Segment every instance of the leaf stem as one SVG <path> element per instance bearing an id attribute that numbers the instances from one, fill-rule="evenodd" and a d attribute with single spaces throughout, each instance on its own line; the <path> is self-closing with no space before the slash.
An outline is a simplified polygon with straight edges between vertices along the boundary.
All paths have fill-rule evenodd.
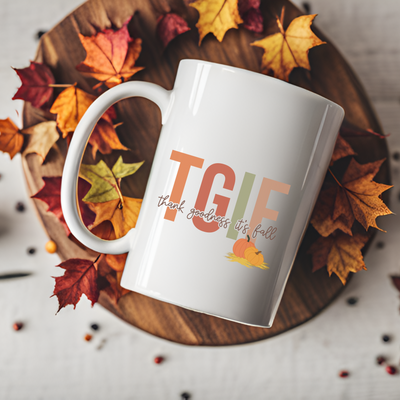
<path id="1" fill-rule="evenodd" d="M 335 176 L 330 168 L 329 167 L 329 171 L 332 176 L 336 182 L 340 187 L 344 187 L 342 185 Z"/>
<path id="2" fill-rule="evenodd" d="M 48 84 L 48 87 L 56 88 L 69 87 L 74 86 L 74 84 Z"/>

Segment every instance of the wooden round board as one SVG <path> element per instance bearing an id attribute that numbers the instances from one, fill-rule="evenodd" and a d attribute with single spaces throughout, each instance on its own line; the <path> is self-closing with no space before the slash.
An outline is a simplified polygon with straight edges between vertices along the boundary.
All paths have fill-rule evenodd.
<path id="1" fill-rule="evenodd" d="M 242 28 L 229 30 L 221 44 L 209 34 L 198 47 L 198 33 L 195 27 L 198 16 L 196 9 L 187 6 L 183 0 L 89 0 L 41 38 L 36 60 L 47 64 L 52 70 L 58 83 L 78 83 L 79 87 L 91 94 L 96 80 L 84 78 L 74 67 L 85 58 L 85 52 L 78 38 L 78 32 L 88 36 L 105 27 L 120 27 L 130 17 L 129 29 L 132 36 L 143 38 L 143 49 L 137 64 L 146 68 L 133 77 L 133 79 L 154 82 L 168 89 L 172 88 L 179 61 L 184 58 L 201 59 L 235 66 L 259 72 L 262 51 L 248 44 L 275 31 L 274 23 L 267 23 L 263 36 L 258 36 Z M 227 345 L 251 342 L 275 336 L 309 320 L 326 307 L 344 287 L 334 274 L 330 279 L 325 268 L 312 274 L 311 258 L 306 252 L 316 237 L 313 229 L 309 228 L 297 257 L 273 326 L 269 329 L 254 328 L 191 311 L 131 292 L 123 296 L 116 306 L 103 291 L 98 302 L 111 312 L 137 327 L 156 336 L 179 343 L 193 345 Z M 382 131 L 364 90 L 353 72 L 338 52 L 320 31 L 314 27 L 316 34 L 328 43 L 310 51 L 311 72 L 299 69 L 292 71 L 291 82 L 309 89 L 338 103 L 345 109 L 347 121 L 361 128 Z M 147 161 L 135 176 L 124 179 L 122 190 L 129 197 L 143 197 L 160 131 L 160 112 L 155 105 L 144 99 L 122 100 L 116 107 L 119 121 L 124 123 L 118 129 L 120 139 L 131 151 L 115 151 L 110 155 L 101 157 L 110 165 L 122 154 L 125 162 Z M 41 166 L 38 155 L 32 154 L 22 159 L 30 194 L 36 193 L 43 185 L 42 176 L 61 176 L 66 149 L 65 141 L 60 140 L 50 152 L 47 161 Z M 48 234 L 58 245 L 58 254 L 62 260 L 76 257 L 93 259 L 94 253 L 85 249 L 75 240 L 67 237 L 63 227 L 53 214 L 46 212 L 43 202 L 35 201 L 39 217 Z M 156 35 L 157 17 L 170 11 L 175 12 L 186 20 L 192 29 L 174 39 L 165 50 Z M 357 160 L 362 163 L 378 160 L 387 157 L 386 141 L 372 135 L 348 140 L 358 154 Z M 272 21 L 271 16 L 279 14 L 282 6 L 286 6 L 286 22 L 302 13 L 287 0 L 262 0 L 261 9 L 266 21 Z M 33 108 L 27 103 L 24 110 L 24 127 L 30 126 L 49 118 L 49 114 Z M 379 182 L 390 183 L 388 163 L 386 161 L 375 179 Z M 84 162 L 95 163 L 87 154 Z"/>

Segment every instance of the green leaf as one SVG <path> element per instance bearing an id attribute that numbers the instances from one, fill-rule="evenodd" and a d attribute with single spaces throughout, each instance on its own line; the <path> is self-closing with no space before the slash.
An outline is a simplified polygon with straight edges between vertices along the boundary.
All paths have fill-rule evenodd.
<path id="1" fill-rule="evenodd" d="M 120 182 L 121 178 L 131 175 L 137 171 L 144 162 L 129 164 L 124 164 L 121 156 L 114 165 L 112 171 L 102 159 L 97 165 L 90 165 L 82 164 L 80 170 L 80 176 L 92 185 L 89 191 L 82 201 L 96 203 L 102 203 L 107 201 L 119 199 L 123 202 L 122 195 L 120 189 Z"/>

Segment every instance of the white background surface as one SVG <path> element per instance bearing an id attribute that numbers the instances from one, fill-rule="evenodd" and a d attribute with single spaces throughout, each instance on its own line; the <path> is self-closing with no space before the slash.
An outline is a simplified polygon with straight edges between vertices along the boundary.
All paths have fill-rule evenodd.
<path id="1" fill-rule="evenodd" d="M 54 267 L 59 261 L 57 256 L 48 254 L 43 250 L 47 238 L 37 220 L 26 194 L 19 155 L 10 163 L 8 155 L 0 155 L 0 272 L 32 271 L 31 277 L 0 282 L 0 399 L 141 399 L 179 399 L 183 390 L 191 393 L 193 400 L 286 399 L 322 400 L 329 399 L 400 399 L 400 375 L 390 376 L 374 361 L 377 355 L 385 355 L 391 364 L 399 366 L 400 348 L 400 299 L 389 279 L 389 274 L 400 274 L 400 227 L 396 216 L 380 218 L 377 223 L 389 233 L 378 233 L 374 242 L 382 241 L 386 246 L 382 249 L 372 246 L 366 258 L 367 270 L 356 274 L 340 297 L 320 315 L 298 328 L 272 339 L 248 345 L 220 348 L 197 348 L 178 345 L 153 337 L 124 323 L 97 305 L 93 309 L 85 298 L 74 311 L 70 305 L 55 316 L 58 307 L 56 298 L 49 298 L 53 290 L 54 281 L 51 276 L 62 274 L 62 270 Z M 371 98 L 389 138 L 390 152 L 400 151 L 400 34 L 399 30 L 400 4 L 399 0 L 311 0 L 311 11 L 319 14 L 316 23 L 335 43 L 359 75 Z M 25 68 L 34 57 L 37 42 L 34 37 L 37 31 L 51 28 L 81 2 L 74 0 L 0 0 L 0 118 L 10 117 L 18 122 L 22 101 L 10 101 L 20 83 L 10 66 Z M 391 190 L 391 209 L 399 215 L 400 163 L 392 158 L 392 171 L 395 188 Z M 91 342 L 85 342 L 83 338 L 94 321 L 101 326 Z M 16 213 L 15 208 L 16 201 L 24 201 L 27 206 L 26 213 Z M 11 326 L 18 320 L 25 322 L 24 329 L 16 333 Z M 359 297 L 359 302 L 353 307 L 347 305 L 346 299 L 351 296 Z M 163 355 L 166 359 L 162 365 L 153 364 L 153 357 Z M 350 372 L 350 378 L 342 379 L 337 375 L 344 368 Z M 380 336 L 385 333 L 393 336 L 390 343 L 383 343 Z M 37 248 L 36 254 L 30 257 L 25 250 L 32 246 Z M 105 338 L 103 348 L 96 349 Z"/>

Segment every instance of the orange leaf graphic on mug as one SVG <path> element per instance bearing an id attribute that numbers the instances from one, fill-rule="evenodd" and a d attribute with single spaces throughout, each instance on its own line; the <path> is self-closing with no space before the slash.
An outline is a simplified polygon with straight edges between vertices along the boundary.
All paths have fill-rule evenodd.
<path id="1" fill-rule="evenodd" d="M 199 46 L 204 38 L 208 33 L 213 33 L 218 41 L 222 42 L 224 36 L 227 31 L 232 28 L 238 28 L 238 24 L 244 23 L 239 14 L 238 5 L 238 0 L 198 0 L 189 5 L 196 8 L 200 16 L 196 26 L 198 29 L 200 37 L 199 40 Z"/>
<path id="2" fill-rule="evenodd" d="M 352 159 L 340 183 L 335 177 L 338 186 L 321 192 L 315 207 L 311 221 L 316 230 L 323 236 L 327 236 L 336 229 L 340 229 L 346 233 L 351 234 L 350 230 L 355 218 L 357 219 L 367 231 L 370 226 L 380 230 L 375 221 L 378 216 L 393 214 L 384 203 L 380 197 L 382 193 L 393 186 L 377 183 L 372 180 L 377 173 L 384 160 L 382 160 L 362 165 Z"/>
<path id="3" fill-rule="evenodd" d="M 82 117 L 89 107 L 94 101 L 96 97 L 80 89 L 74 85 L 61 92 L 51 107 L 50 112 L 57 115 L 57 126 L 61 131 L 64 138 L 73 133 Z M 89 143 L 92 147 L 92 155 L 94 159 L 98 150 L 105 155 L 111 153 L 112 149 L 121 150 L 127 150 L 127 148 L 120 143 L 111 119 L 116 119 L 116 114 L 114 108 L 110 107 L 103 115 L 97 124 L 89 139 Z"/>
<path id="4" fill-rule="evenodd" d="M 320 237 L 311 247 L 308 252 L 312 254 L 313 273 L 326 265 L 330 277 L 333 272 L 339 277 L 343 284 L 345 284 L 350 271 L 355 273 L 363 269 L 366 269 L 361 250 L 370 237 L 366 235 L 357 234 L 351 237 L 341 232 L 338 232 L 328 237 Z"/>
<path id="5" fill-rule="evenodd" d="M 101 82 L 93 88 L 95 88 L 103 83 L 109 88 L 127 80 L 133 75 L 145 67 L 137 67 L 135 64 L 141 52 L 141 45 L 142 41 L 138 38 L 134 39 L 129 36 L 128 28 L 129 18 L 120 29 L 115 31 L 111 29 L 105 29 L 93 36 L 88 37 L 78 34 L 81 42 L 86 51 L 86 56 L 85 60 L 75 67 L 77 70 L 96 79 Z"/>
<path id="6" fill-rule="evenodd" d="M 308 53 L 311 48 L 325 43 L 318 38 L 312 31 L 310 27 L 317 14 L 300 16 L 292 20 L 286 31 L 283 29 L 284 7 L 280 18 L 276 17 L 276 22 L 280 31 L 261 40 L 251 43 L 252 46 L 260 47 L 265 51 L 262 57 L 262 63 L 261 68 L 263 73 L 268 74 L 272 69 L 275 77 L 287 81 L 291 72 L 294 68 L 299 67 L 311 70 L 308 58 Z"/>

